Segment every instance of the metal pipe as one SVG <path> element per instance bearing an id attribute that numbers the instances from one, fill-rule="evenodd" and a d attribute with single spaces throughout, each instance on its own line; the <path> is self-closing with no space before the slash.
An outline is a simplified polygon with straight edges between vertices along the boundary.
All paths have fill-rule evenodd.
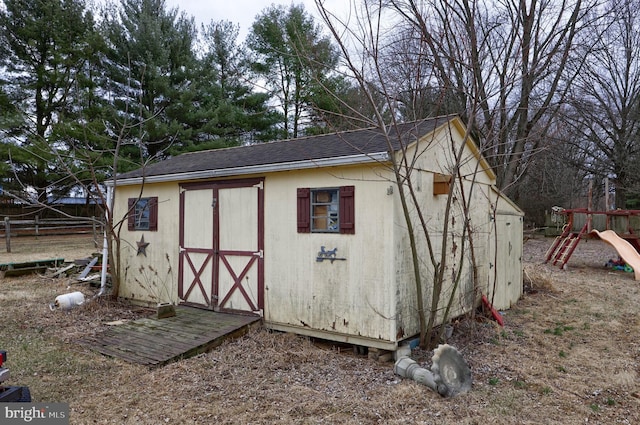
<path id="1" fill-rule="evenodd" d="M 451 397 L 470 391 L 472 384 L 471 370 L 456 348 L 445 344 L 438 346 L 434 351 L 431 370 L 423 369 L 413 360 L 405 356 L 400 357 L 396 362 L 394 366 L 394 373 L 402 377 L 409 378 L 432 389 L 444 397 Z"/>
<path id="2" fill-rule="evenodd" d="M 101 275 L 101 281 L 100 290 L 96 297 L 104 295 L 106 288 L 107 275 L 108 263 L 109 258 L 108 255 L 108 231 L 111 227 L 109 221 L 109 209 L 112 208 L 113 187 L 110 184 L 107 188 L 107 192 L 106 203 L 107 208 L 105 211 L 105 219 L 106 223 L 104 231 L 103 246 L 102 260 Z"/>
<path id="3" fill-rule="evenodd" d="M 420 367 L 417 362 L 408 357 L 401 357 L 396 362 L 394 366 L 394 373 L 402 377 L 411 379 L 423 385 L 424 385 L 441 394 L 439 390 L 439 386 L 436 382 L 434 374 L 430 370 Z"/>

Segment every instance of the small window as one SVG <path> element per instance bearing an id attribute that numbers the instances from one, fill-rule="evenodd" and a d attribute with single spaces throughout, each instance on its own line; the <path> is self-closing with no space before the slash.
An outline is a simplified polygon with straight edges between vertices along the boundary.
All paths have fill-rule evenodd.
<path id="1" fill-rule="evenodd" d="M 354 217 L 355 219 L 354 206 L 354 186 L 344 186 L 337 188 L 326 188 L 318 189 L 302 188 L 298 189 L 297 198 L 297 227 L 299 233 L 333 233 L 354 234 L 355 230 Z"/>
<path id="2" fill-rule="evenodd" d="M 133 231 L 138 230 L 157 231 L 157 226 L 158 206 L 157 197 L 151 197 L 147 198 L 129 198 L 128 203 L 129 210 L 128 223 L 128 230 Z"/>
<path id="3" fill-rule="evenodd" d="M 311 192 L 311 232 L 339 232 L 339 193 L 338 189 L 313 189 Z"/>

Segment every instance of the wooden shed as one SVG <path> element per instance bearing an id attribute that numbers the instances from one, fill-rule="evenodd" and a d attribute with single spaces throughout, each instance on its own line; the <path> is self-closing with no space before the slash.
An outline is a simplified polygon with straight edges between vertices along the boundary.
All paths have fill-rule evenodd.
<path id="1" fill-rule="evenodd" d="M 415 284 L 408 232 L 390 159 L 411 159 L 410 178 L 437 256 L 440 252 L 449 187 L 455 184 L 449 216 L 445 296 L 452 292 L 453 282 L 459 280 L 452 308 L 452 318 L 476 308 L 481 294 L 486 294 L 497 309 L 506 309 L 522 295 L 522 211 L 495 188 L 495 175 L 472 139 L 465 137 L 465 126 L 456 115 L 404 124 L 384 134 L 378 129 L 365 129 L 254 145 L 184 154 L 120 176 L 110 186 L 115 200 L 114 217 L 128 217 L 128 227 L 121 232 L 121 297 L 140 302 L 169 301 L 208 309 L 260 315 L 268 328 L 393 351 L 402 341 L 419 333 Z M 415 231 L 425 283 L 425 305 L 430 305 L 432 268 L 423 233 Z M 470 233 L 463 230 L 462 198 L 470 200 Z M 459 174 L 452 176 L 452 158 L 456 151 L 462 152 Z M 415 206 L 409 213 L 419 228 Z"/>

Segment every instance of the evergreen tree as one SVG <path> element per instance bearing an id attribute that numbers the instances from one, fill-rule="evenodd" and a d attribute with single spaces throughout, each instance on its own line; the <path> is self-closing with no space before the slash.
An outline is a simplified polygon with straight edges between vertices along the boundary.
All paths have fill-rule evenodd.
<path id="1" fill-rule="evenodd" d="M 322 92 L 338 63 L 337 51 L 328 38 L 322 35 L 320 27 L 301 5 L 292 5 L 288 8 L 273 5 L 260 14 L 252 26 L 248 39 L 248 45 L 254 54 L 253 69 L 259 79 L 264 82 L 283 114 L 282 133 L 284 137 L 298 137 L 304 134 L 304 129 L 318 116 L 314 110 L 315 101 L 321 102 L 317 95 Z"/>
<path id="2" fill-rule="evenodd" d="M 55 138 L 54 129 L 72 109 L 79 85 L 78 76 L 88 59 L 90 52 L 88 40 L 94 30 L 93 15 L 87 11 L 83 0 L 4 0 L 4 8 L 0 9 L 0 65 L 5 71 L 4 93 L 12 107 L 2 114 L 2 134 L 0 152 L 5 166 L 10 163 L 11 172 L 4 175 L 4 189 L 19 192 L 23 197 L 35 191 L 40 202 L 45 201 L 48 192 L 66 183 L 56 173 L 55 160 L 57 151 L 65 145 Z"/>
<path id="3" fill-rule="evenodd" d="M 251 143 L 275 139 L 274 126 L 280 119 L 279 114 L 267 106 L 268 94 L 254 91 L 253 87 L 248 81 L 249 66 L 245 49 L 237 43 L 239 27 L 228 21 L 212 22 L 203 29 L 204 54 L 200 62 L 198 91 L 200 95 L 199 107 L 197 113 L 199 123 L 193 124 L 200 130 L 196 140 L 198 144 L 197 148 L 210 147 L 210 143 L 219 144 L 228 144 Z"/>
<path id="4" fill-rule="evenodd" d="M 122 128 L 127 128 L 125 145 L 139 149 L 142 159 L 161 159 L 167 155 L 169 149 L 175 152 L 190 144 L 195 131 L 189 124 L 193 114 L 195 56 L 193 49 L 196 33 L 194 21 L 176 8 L 167 10 L 164 0 L 121 0 L 119 9 L 106 14 L 104 26 L 108 47 L 107 72 L 110 79 L 108 94 L 114 107 L 118 112 L 117 119 L 112 122 L 112 132 L 116 135 Z"/>

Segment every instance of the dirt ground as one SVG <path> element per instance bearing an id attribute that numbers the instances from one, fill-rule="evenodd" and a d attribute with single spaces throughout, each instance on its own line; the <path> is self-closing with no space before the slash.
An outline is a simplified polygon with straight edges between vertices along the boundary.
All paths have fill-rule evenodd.
<path id="1" fill-rule="evenodd" d="M 471 367 L 474 381 L 471 392 L 448 400 L 423 386 L 393 375 L 393 363 L 380 363 L 355 354 L 349 347 L 314 341 L 302 337 L 259 330 L 202 355 L 153 370 L 100 355 L 76 343 L 81 337 L 103 330 L 108 322 L 151 314 L 149 310 L 103 299 L 69 311 L 51 311 L 48 306 L 57 295 L 78 289 L 90 297 L 97 289 L 71 278 L 54 279 L 44 276 L 0 279 L 0 348 L 8 350 L 11 384 L 29 385 L 35 402 L 69 402 L 72 424 L 272 424 L 542 424 L 640 424 L 640 353 L 638 307 L 640 303 L 639 283 L 633 280 L 633 274 L 603 267 L 608 260 L 618 258 L 614 250 L 600 241 L 582 241 L 565 271 L 541 263 L 551 239 L 533 238 L 525 242 L 525 276 L 527 291 L 519 303 L 504 313 L 504 329 L 489 320 L 459 320 L 449 343 L 459 349 Z M 96 250 L 91 239 L 65 238 L 32 240 L 12 241 L 13 254 L 0 253 L 0 262 L 62 257 L 69 261 L 89 255 Z M 431 354 L 417 349 L 411 355 L 428 368 Z"/>

